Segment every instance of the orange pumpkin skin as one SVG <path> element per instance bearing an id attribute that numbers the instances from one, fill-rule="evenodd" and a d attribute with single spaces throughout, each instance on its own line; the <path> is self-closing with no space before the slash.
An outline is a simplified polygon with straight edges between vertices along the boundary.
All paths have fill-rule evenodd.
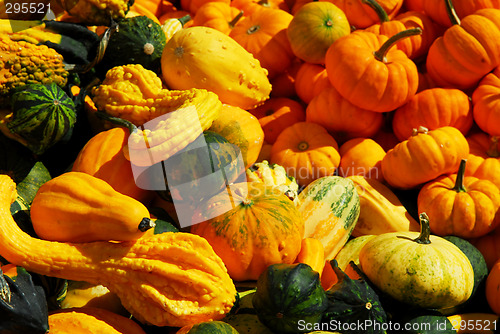
<path id="1" fill-rule="evenodd" d="M 457 129 L 449 126 L 445 126 L 434 130 L 427 131 L 426 129 L 422 129 L 409 139 L 399 143 L 392 149 L 387 152 L 382 161 L 381 166 L 382 171 L 385 181 L 391 186 L 395 188 L 406 189 L 410 189 L 432 180 L 443 174 L 456 172 L 462 159 L 466 159 L 469 153 L 469 146 L 463 134 Z"/>
<path id="2" fill-rule="evenodd" d="M 319 124 L 326 128 L 338 142 L 344 142 L 350 139 L 360 137 L 370 137 L 381 129 L 383 122 L 383 114 L 375 112 L 358 107 L 342 97 L 334 87 L 330 85 L 324 89 L 310 101 L 306 109 L 306 121 Z"/>
<path id="3" fill-rule="evenodd" d="M 372 139 L 368 138 L 354 138 L 341 145 L 339 151 L 341 158 L 339 169 L 339 174 L 345 177 L 353 175 L 361 175 L 367 178 L 372 178 L 382 182 L 383 180 L 383 176 L 380 165 L 382 160 L 386 153 L 384 149 L 376 142 Z"/>
<path id="4" fill-rule="evenodd" d="M 270 95 L 271 98 L 282 97 L 296 99 L 297 96 L 295 86 L 296 78 L 299 70 L 302 64 L 302 62 L 298 58 L 293 61 L 291 65 L 281 73 L 270 79 L 270 81 L 272 88 Z"/>
<path id="5" fill-rule="evenodd" d="M 259 276 L 269 265 L 277 263 L 293 263 L 300 251 L 304 230 L 304 221 L 292 201 L 282 193 L 275 191 L 258 182 L 241 183 L 230 186 L 231 197 L 217 195 L 210 199 L 207 206 L 195 213 L 195 217 L 201 217 L 201 223 L 191 226 L 191 232 L 207 239 L 215 251 L 222 259 L 232 279 L 237 281 L 256 280 Z M 203 221 L 203 215 L 214 213 L 227 205 L 234 208 L 224 213 L 219 214 L 214 218 Z M 244 189 L 248 187 L 248 194 Z"/>
<path id="6" fill-rule="evenodd" d="M 496 261 L 500 259 L 500 228 L 497 227 L 491 232 L 483 236 L 476 238 L 469 239 L 470 242 L 481 252 L 484 257 L 487 264 L 488 270 L 492 271 L 491 270 Z"/>
<path id="7" fill-rule="evenodd" d="M 418 93 L 407 103 L 395 111 L 392 124 L 394 133 L 400 141 L 408 139 L 411 135 L 413 129 L 423 126 L 431 130 L 444 126 L 452 126 L 460 130 L 466 136 L 472 125 L 473 121 L 471 104 L 469 98 L 463 91 L 453 88 L 431 88 Z"/>
<path id="8" fill-rule="evenodd" d="M 472 95 L 473 111 L 473 116 L 476 123 L 484 132 L 494 136 L 500 136 L 500 100 L 498 97 L 500 93 L 500 67 L 497 67 L 493 72 L 486 75 L 480 82 L 478 86 L 474 91 Z"/>
<path id="9" fill-rule="evenodd" d="M 323 65 L 315 64 L 304 62 L 300 67 L 297 73 L 295 84 L 295 90 L 298 96 L 301 100 L 307 104 L 317 95 L 325 88 L 331 85 L 327 74 L 326 69 Z"/>
<path id="10" fill-rule="evenodd" d="M 380 35 L 365 31 L 354 31 L 354 32 L 335 41 L 328 49 L 325 60 L 325 65 L 328 77 L 331 83 L 343 97 L 353 104 L 361 108 L 377 112 L 386 112 L 394 110 L 409 101 L 417 91 L 418 83 L 418 72 L 415 63 L 402 51 L 394 47 L 389 48 L 383 57 L 378 51 L 387 40 L 388 36 Z"/>
<path id="11" fill-rule="evenodd" d="M 152 192 L 138 187 L 135 183 L 130 162 L 123 153 L 124 146 L 128 143 L 128 130 L 121 128 L 113 128 L 98 133 L 88 141 L 86 145 L 80 151 L 72 167 L 72 171 L 85 173 L 103 180 L 112 186 L 114 190 L 131 197 L 141 202 L 146 203 L 151 200 L 153 196 Z"/>
<path id="12" fill-rule="evenodd" d="M 429 49 L 426 64 L 427 71 L 434 81 L 441 87 L 452 87 L 464 90 L 473 89 L 484 76 L 500 64 L 500 44 L 496 42 L 500 39 L 500 9 L 481 9 L 463 18 L 459 24 L 455 24 L 446 30 L 443 35 L 437 38 Z"/>
<path id="13" fill-rule="evenodd" d="M 334 138 L 329 134 L 325 128 L 318 124 L 307 122 L 298 122 L 283 130 L 272 147 L 271 154 L 270 163 L 275 163 L 284 167 L 288 175 L 295 177 L 300 186 L 306 186 L 314 180 L 324 176 L 334 175 L 340 162 L 340 156 L 338 150 L 338 144 Z"/>
<path id="14" fill-rule="evenodd" d="M 465 169 L 465 159 L 461 164 L 458 173 L 441 176 L 423 186 L 418 195 L 418 212 L 426 212 L 430 219 L 430 228 L 433 233 L 440 236 L 452 235 L 467 239 L 482 236 L 492 231 L 500 222 L 500 191 L 491 181 L 478 179 L 472 176 L 464 177 Z"/>
<path id="15" fill-rule="evenodd" d="M 201 6 L 198 10 L 193 18 L 192 26 L 204 26 L 212 28 L 220 31 L 228 35 L 232 29 L 231 21 L 237 17 L 240 11 L 236 8 L 225 2 L 208 2 Z"/>
<path id="16" fill-rule="evenodd" d="M 372 8 L 360 0 L 328 0 L 344 11 L 348 19 L 349 23 L 358 29 L 366 28 L 379 22 L 379 18 Z M 386 12 L 390 18 L 394 17 L 400 10 L 403 4 L 403 0 L 378 0 L 378 2 Z"/>
<path id="17" fill-rule="evenodd" d="M 489 137 L 486 133 L 481 132 L 470 135 L 466 137 L 470 148 L 470 153 L 468 157 L 466 176 L 474 176 L 480 179 L 484 179 L 489 180 L 495 184 L 500 190 L 500 143 L 498 137 Z"/>
<path id="18" fill-rule="evenodd" d="M 428 50 L 435 39 L 439 36 L 440 30 L 434 22 L 429 17 L 422 13 L 414 11 L 406 11 L 406 12 L 399 14 L 392 20 L 372 25 L 364 30 L 390 37 L 401 31 L 411 28 L 422 28 L 422 34 L 420 35 L 412 36 L 406 39 L 400 41 L 395 45 L 411 59 L 417 59 L 427 54 Z"/>
<path id="19" fill-rule="evenodd" d="M 295 58 L 286 34 L 286 30 L 293 16 L 284 10 L 267 8 L 256 12 L 238 21 L 230 33 L 229 36 L 235 40 L 257 59 L 262 67 L 268 70 L 268 77 L 272 78 L 285 70 L 292 64 L 292 60 Z"/>
<path id="20" fill-rule="evenodd" d="M 486 295 L 486 299 L 488 304 L 493 312 L 500 315 L 500 261 L 497 260 L 491 269 L 486 279 L 485 291 Z"/>
<path id="21" fill-rule="evenodd" d="M 194 16 L 199 8 L 208 2 L 223 2 L 229 4 L 231 3 L 231 0 L 180 0 L 180 9 L 182 9 L 188 12 L 194 17 Z"/>
<path id="22" fill-rule="evenodd" d="M 255 12 L 264 9 L 268 8 L 275 9 L 280 9 L 289 12 L 289 7 L 285 0 L 268 0 L 264 1 L 258 0 L 232 0 L 230 5 L 243 11 L 245 16 L 251 15 Z"/>
<path id="23" fill-rule="evenodd" d="M 297 101 L 287 98 L 271 98 L 262 105 L 248 111 L 258 119 L 264 132 L 264 138 L 267 143 L 273 144 L 280 133 L 286 128 L 298 122 L 305 121 L 305 111 L 303 106 Z"/>

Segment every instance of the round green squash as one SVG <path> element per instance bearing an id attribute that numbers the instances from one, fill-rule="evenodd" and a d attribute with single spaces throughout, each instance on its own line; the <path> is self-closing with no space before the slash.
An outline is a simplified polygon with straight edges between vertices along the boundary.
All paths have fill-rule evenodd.
<path id="1" fill-rule="evenodd" d="M 457 246 L 443 238 L 430 234 L 429 222 L 426 213 L 420 213 L 421 232 L 393 232 L 379 235 L 367 242 L 360 252 L 359 257 L 361 269 L 371 282 L 382 291 L 398 301 L 417 307 L 434 309 L 453 307 L 463 303 L 468 300 L 472 293 L 474 284 L 474 271 L 468 258 Z"/>
<path id="2" fill-rule="evenodd" d="M 227 323 L 222 321 L 209 321 L 207 322 L 203 322 L 193 325 L 190 330 L 185 333 L 187 334 L 240 334 L 234 327 Z"/>
<path id="3" fill-rule="evenodd" d="M 128 64 L 140 64 L 145 68 L 159 73 L 160 63 L 163 50 L 166 43 L 166 38 L 160 24 L 145 16 L 136 16 L 122 19 L 118 22 L 117 30 L 112 33 L 105 51 L 104 56 L 99 66 L 107 70 L 113 67 Z"/>
<path id="4" fill-rule="evenodd" d="M 311 330 L 306 330 L 306 324 L 312 324 L 319 323 L 328 304 L 325 292 L 321 285 L 318 273 L 312 270 L 311 266 L 301 263 L 296 264 L 277 264 L 269 266 L 261 275 L 257 282 L 257 290 L 252 301 L 255 309 L 260 320 L 273 331 L 279 333 L 303 333 Z"/>
<path id="5" fill-rule="evenodd" d="M 39 84 L 32 84 L 27 86 L 21 91 L 14 93 L 11 100 L 13 113 L 12 118 L 6 125 L 12 137 L 27 147 L 34 153 L 38 155 L 42 154 L 49 148 L 61 140 L 72 130 L 76 120 L 76 114 L 74 102 L 58 85 L 52 83 L 47 85 Z"/>

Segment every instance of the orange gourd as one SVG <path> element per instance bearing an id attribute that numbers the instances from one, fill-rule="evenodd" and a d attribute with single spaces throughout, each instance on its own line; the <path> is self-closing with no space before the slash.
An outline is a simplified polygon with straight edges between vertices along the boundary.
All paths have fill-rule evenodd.
<path id="1" fill-rule="evenodd" d="M 204 26 L 212 28 L 227 34 L 229 34 L 237 21 L 240 19 L 243 14 L 241 11 L 225 2 L 207 2 L 198 9 L 192 23 L 193 26 Z"/>
<path id="2" fill-rule="evenodd" d="M 268 69 L 268 77 L 271 78 L 282 72 L 290 66 L 295 57 L 291 49 L 286 33 L 289 24 L 293 16 L 284 10 L 268 8 L 254 12 L 250 15 L 245 17 L 237 22 L 229 35 L 248 51 L 253 54 L 263 68 Z"/>
<path id="3" fill-rule="evenodd" d="M 338 150 L 338 144 L 334 138 L 321 125 L 309 122 L 297 122 L 281 132 L 272 147 L 270 163 L 275 163 L 284 167 L 288 175 L 295 177 L 300 186 L 306 186 L 314 180 L 325 176 L 334 175 L 340 162 L 340 156 Z"/>
<path id="4" fill-rule="evenodd" d="M 269 8 L 274 9 L 279 9 L 289 12 L 289 7 L 285 0 L 231 0 L 231 6 L 243 11 L 245 16 L 249 16 L 258 11 Z"/>
<path id="5" fill-rule="evenodd" d="M 276 97 L 284 97 L 296 99 L 297 96 L 295 86 L 296 78 L 299 70 L 303 62 L 298 58 L 293 61 L 291 65 L 281 73 L 270 79 L 270 81 L 272 88 L 270 95 L 271 98 Z"/>
<path id="6" fill-rule="evenodd" d="M 411 98 L 409 102 L 394 111 L 392 126 L 395 135 L 401 141 L 408 139 L 411 135 L 413 129 L 422 126 L 430 130 L 445 126 L 451 126 L 460 130 L 464 136 L 468 133 L 472 126 L 473 121 L 472 114 L 472 108 L 469 97 L 461 90 L 454 88 L 432 88 L 421 91 Z"/>
<path id="7" fill-rule="evenodd" d="M 277 263 L 293 263 L 299 253 L 304 231 L 304 222 L 292 201 L 283 193 L 258 182 L 245 182 L 229 186 L 230 195 L 217 195 L 207 201 L 206 205 L 194 213 L 195 220 L 202 222 L 191 226 L 191 233 L 198 235 L 206 239 L 223 261 L 232 279 L 237 281 L 256 280 L 259 276 L 269 265 Z M 216 217 L 207 220 L 203 217 Z"/>
<path id="8" fill-rule="evenodd" d="M 500 261 L 496 261 L 489 273 L 486 279 L 485 291 L 486 295 L 486 299 L 489 306 L 494 313 L 500 314 Z"/>
<path id="9" fill-rule="evenodd" d="M 499 137 L 493 136 L 489 136 L 485 133 L 479 132 L 470 135 L 466 137 L 470 148 L 470 153 L 468 157 L 466 176 L 474 176 L 480 179 L 486 179 L 492 181 L 500 190 L 500 146 Z"/>
<path id="10" fill-rule="evenodd" d="M 323 271 L 325 264 L 325 260 L 324 247 L 322 243 L 317 239 L 311 237 L 309 238 L 303 238 L 301 245 L 301 249 L 296 259 L 295 263 L 304 263 L 309 265 L 313 270 L 317 272 L 321 275 Z"/>
<path id="11" fill-rule="evenodd" d="M 500 259 L 500 228 L 495 228 L 493 231 L 483 236 L 476 238 L 469 239 L 470 242 L 480 251 L 484 258 L 486 262 L 489 272 L 492 269 L 496 261 Z"/>
<path id="12" fill-rule="evenodd" d="M 348 19 L 349 23 L 358 29 L 366 28 L 379 22 L 379 18 L 372 8 L 361 0 L 328 0 L 344 11 Z M 403 4 L 403 0 L 378 0 L 379 4 L 385 11 L 390 18 L 394 17 L 400 10 Z"/>
<path id="13" fill-rule="evenodd" d="M 295 90 L 298 96 L 303 102 L 307 104 L 317 95 L 325 88 L 331 85 L 328 78 L 327 74 L 326 69 L 323 65 L 304 62 L 301 65 L 297 73 L 295 84 Z"/>
<path id="14" fill-rule="evenodd" d="M 464 238 L 480 237 L 492 231 L 500 222 L 500 191 L 491 181 L 478 179 L 472 176 L 464 176 L 467 161 L 463 159 L 457 173 L 442 176 L 424 185 L 418 194 L 418 212 L 426 212 L 430 219 L 431 232 L 440 236 L 452 235 Z"/>
<path id="15" fill-rule="evenodd" d="M 500 90 L 500 67 L 497 67 L 493 72 L 486 75 L 479 83 L 477 87 L 472 93 L 473 113 L 474 120 L 481 130 L 493 136 L 500 136 L 500 100 L 499 96 Z"/>
<path id="16" fill-rule="evenodd" d="M 368 138 L 354 138 L 342 144 L 339 151 L 341 158 L 339 169 L 339 174 L 345 177 L 353 175 L 360 175 L 368 178 L 372 178 L 383 182 L 383 175 L 381 169 L 381 162 L 386 153 L 382 146 L 372 139 Z"/>
<path id="17" fill-rule="evenodd" d="M 441 87 L 451 87 L 466 90 L 473 89 L 484 76 L 500 64 L 500 46 L 497 42 L 500 38 L 500 9 L 487 8 L 478 10 L 462 19 L 458 18 L 452 7 L 450 0 L 446 2 L 452 26 L 447 29 L 442 36 L 438 37 L 430 47 L 426 60 L 426 68 L 432 79 Z"/>
<path id="18" fill-rule="evenodd" d="M 469 146 L 463 134 L 457 129 L 449 126 L 445 126 L 434 130 L 429 130 L 422 127 L 415 130 L 413 135 L 408 139 L 399 143 L 392 149 L 387 152 L 382 161 L 381 166 L 382 171 L 385 181 L 392 187 L 403 189 L 410 189 L 432 180 L 443 174 L 452 173 L 457 171 L 462 159 L 466 159 L 469 153 Z"/>
<path id="19" fill-rule="evenodd" d="M 273 144 L 276 140 L 279 134 L 286 128 L 297 122 L 305 121 L 305 111 L 303 105 L 296 101 L 288 98 L 271 98 L 262 105 L 248 111 L 258 119 L 264 132 L 264 138 L 267 143 Z"/>
<path id="20" fill-rule="evenodd" d="M 370 137 L 381 129 L 383 122 L 383 115 L 380 113 L 364 109 L 353 104 L 343 97 L 332 85 L 326 87 L 313 98 L 307 106 L 306 111 L 306 121 L 319 124 L 328 130 L 337 141 L 341 143 L 354 138 L 363 137 Z"/>
<path id="21" fill-rule="evenodd" d="M 390 37 L 379 35 L 366 31 L 356 31 L 335 41 L 328 49 L 325 60 L 325 65 L 330 82 L 344 98 L 354 105 L 367 110 L 379 112 L 386 112 L 394 110 L 407 102 L 415 95 L 418 85 L 418 72 L 415 63 L 402 51 L 393 46 L 402 39 L 422 32 L 420 28 L 406 30 Z"/>
<path id="22" fill-rule="evenodd" d="M 200 7 L 209 2 L 223 2 L 229 4 L 231 3 L 231 0 L 180 0 L 180 9 L 182 9 L 188 12 L 194 17 L 194 16 Z"/>

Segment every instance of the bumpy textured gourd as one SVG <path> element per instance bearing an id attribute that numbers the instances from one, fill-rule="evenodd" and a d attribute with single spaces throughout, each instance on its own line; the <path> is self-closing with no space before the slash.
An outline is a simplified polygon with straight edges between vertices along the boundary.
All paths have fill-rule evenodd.
<path id="1" fill-rule="evenodd" d="M 44 45 L 37 45 L 22 41 L 14 41 L 3 35 L 0 39 L 0 102 L 4 102 L 13 91 L 28 84 L 37 83 L 47 84 L 54 83 L 62 87 L 67 83 L 68 73 L 64 66 L 63 57 L 54 50 Z"/>
<path id="2" fill-rule="evenodd" d="M 10 262 L 40 274 L 74 280 L 83 280 L 93 284 L 101 284 L 119 296 L 123 305 L 139 321 L 159 326 L 182 326 L 203 321 L 221 319 L 231 308 L 235 300 L 236 290 L 222 262 L 205 239 L 189 233 L 162 233 L 133 242 L 112 243 L 108 242 L 95 242 L 78 244 L 53 242 L 32 238 L 18 228 L 9 211 L 10 204 L 16 199 L 16 185 L 8 175 L 0 175 L 0 219 L 2 226 L 0 232 L 1 256 Z"/>
<path id="3" fill-rule="evenodd" d="M 101 85 L 92 89 L 93 100 L 99 110 L 107 113 L 112 116 L 125 119 L 140 127 L 146 122 L 169 112 L 192 105 L 196 107 L 202 130 L 207 130 L 222 108 L 222 104 L 215 94 L 203 89 L 171 90 L 163 89 L 161 79 L 152 71 L 145 69 L 141 64 L 129 64 L 115 67 L 108 71 Z"/>
<path id="4" fill-rule="evenodd" d="M 105 181 L 86 173 L 73 171 L 64 173 L 48 181 L 41 186 L 35 196 L 30 211 L 32 223 L 36 233 L 41 239 L 64 242 L 81 242 L 119 240 L 135 240 L 143 236 L 144 232 L 156 225 L 150 218 L 149 210 L 140 202 L 131 197 L 120 193 L 115 190 Z"/>
<path id="5" fill-rule="evenodd" d="M 117 20 L 121 18 L 124 18 L 130 7 L 134 2 L 130 0 L 77 0 L 79 1 L 71 0 L 57 0 L 57 3 L 72 16 L 75 17 L 87 25 L 109 25 L 112 19 Z"/>

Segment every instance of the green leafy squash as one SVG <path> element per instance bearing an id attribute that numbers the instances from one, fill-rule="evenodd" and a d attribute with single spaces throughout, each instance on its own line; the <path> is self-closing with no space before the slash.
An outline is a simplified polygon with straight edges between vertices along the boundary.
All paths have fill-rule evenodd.
<path id="1" fill-rule="evenodd" d="M 262 103 L 268 98 L 271 91 L 271 85 L 267 76 L 267 70 L 261 67 L 260 62 L 233 39 L 227 35 L 212 28 L 200 26 L 193 26 L 179 31 L 166 43 L 162 56 L 161 63 L 162 75 L 165 82 L 170 89 L 182 90 L 192 88 L 202 88 L 216 93 L 219 97 L 221 102 L 248 110 Z"/>
<path id="2" fill-rule="evenodd" d="M 0 332 L 3 334 L 16 334 L 21 333 L 44 334 L 49 330 L 48 319 L 48 310 L 47 303 L 44 291 L 42 287 L 34 285 L 30 274 L 24 269 L 20 269 L 15 282 L 11 277 L 4 275 L 0 268 Z"/>
<path id="3" fill-rule="evenodd" d="M 102 60 L 98 67 L 105 72 L 112 67 L 129 64 L 140 64 L 145 68 L 153 71 L 159 73 L 161 56 L 166 42 L 166 38 L 161 26 L 156 22 L 146 16 L 136 16 L 124 18 L 118 21 L 117 28 L 111 35 Z"/>
<path id="4" fill-rule="evenodd" d="M 360 212 L 360 202 L 358 193 L 353 182 L 349 179 L 338 176 L 327 176 L 315 180 L 307 186 L 299 193 L 297 207 L 305 221 L 305 228 L 304 237 L 312 237 L 321 241 L 325 249 L 325 259 L 332 260 L 348 240 L 357 222 Z"/>
<path id="5" fill-rule="evenodd" d="M 312 270 L 311 266 L 301 263 L 296 264 L 277 264 L 269 266 L 259 278 L 257 282 L 257 290 L 252 301 L 260 321 L 273 331 L 280 333 L 303 333 L 307 331 L 305 325 L 306 324 L 320 323 L 323 313 L 327 307 L 327 301 L 325 292 L 321 285 L 318 273 Z"/>
<path id="6" fill-rule="evenodd" d="M 326 293 L 328 304 L 327 308 L 323 314 L 322 324 L 335 324 L 339 326 L 343 324 L 361 323 L 364 324 L 369 322 L 373 325 L 364 327 L 365 333 L 385 333 L 385 326 L 388 320 L 387 315 L 376 292 L 364 279 L 354 280 L 350 278 L 338 267 L 336 260 L 332 260 L 330 263 L 338 279 L 337 283 L 327 290 Z M 338 328 L 330 327 L 330 330 L 337 330 L 344 334 L 359 333 L 360 328 L 355 326 L 349 326 L 348 328 L 342 327 Z"/>
<path id="7" fill-rule="evenodd" d="M 73 127 L 76 121 L 76 114 L 74 102 L 58 85 L 52 83 L 47 85 L 39 84 L 34 84 L 26 86 L 26 88 L 13 94 L 12 99 L 12 118 L 8 121 L 6 125 L 9 136 L 27 147 L 34 153 L 38 155 L 42 154 L 49 148 L 62 139 Z"/>

